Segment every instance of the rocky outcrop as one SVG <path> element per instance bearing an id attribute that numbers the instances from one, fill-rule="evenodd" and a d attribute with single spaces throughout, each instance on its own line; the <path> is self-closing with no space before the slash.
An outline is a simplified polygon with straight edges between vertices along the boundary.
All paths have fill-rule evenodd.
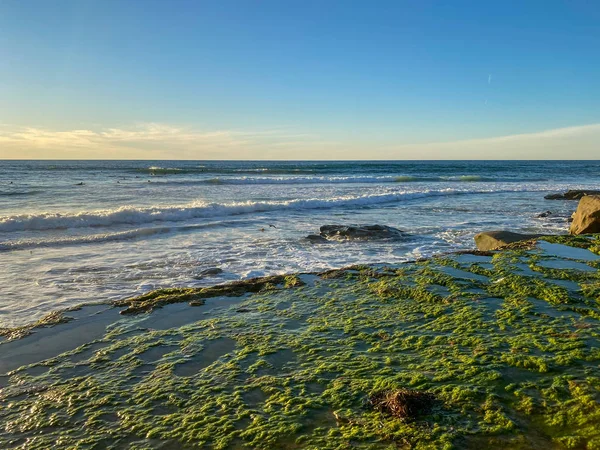
<path id="1" fill-rule="evenodd" d="M 369 240 L 392 239 L 400 239 L 408 236 L 402 231 L 395 228 L 383 225 L 325 225 L 320 227 L 320 235 L 312 234 L 305 238 L 315 243 L 322 243 L 331 240 Z"/>
<path id="2" fill-rule="evenodd" d="M 600 191 L 596 190 L 570 190 L 565 193 L 548 194 L 543 198 L 550 200 L 579 200 L 587 195 L 600 195 Z"/>
<path id="3" fill-rule="evenodd" d="M 573 217 L 573 221 L 570 227 L 570 233 L 576 235 L 590 233 L 600 233 L 600 195 L 588 195 L 581 198 L 576 211 Z"/>
<path id="4" fill-rule="evenodd" d="M 487 251 L 500 248 L 515 242 L 524 241 L 543 236 L 538 234 L 524 234 L 507 231 L 489 231 L 487 232 L 481 232 L 474 237 L 477 248 L 481 251 Z"/>

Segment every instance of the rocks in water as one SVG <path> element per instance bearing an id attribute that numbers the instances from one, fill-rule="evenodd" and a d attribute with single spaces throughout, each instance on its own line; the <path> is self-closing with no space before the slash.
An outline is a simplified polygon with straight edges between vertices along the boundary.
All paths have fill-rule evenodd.
<path id="1" fill-rule="evenodd" d="M 543 236 L 538 234 L 524 234 L 507 231 L 498 231 L 481 232 L 474 237 L 477 248 L 481 251 L 487 251 L 500 248 L 514 242 L 524 241 Z"/>
<path id="2" fill-rule="evenodd" d="M 570 233 L 576 235 L 590 233 L 600 233 L 600 195 L 587 195 L 581 198 L 576 211 L 573 217 L 573 221 L 570 227 Z"/>
<path id="3" fill-rule="evenodd" d="M 202 271 L 198 274 L 197 278 L 201 278 L 206 277 L 215 276 L 220 274 L 223 273 L 223 269 L 215 267 L 214 268 L 210 268 Z"/>
<path id="4" fill-rule="evenodd" d="M 397 239 L 405 237 L 406 233 L 398 229 L 383 225 L 325 225 L 320 227 L 320 235 L 313 234 L 305 237 L 315 243 L 322 243 L 331 240 L 369 240 L 392 239 Z"/>
<path id="5" fill-rule="evenodd" d="M 579 200 L 585 196 L 590 195 L 600 195 L 600 191 L 596 190 L 570 190 L 563 194 L 558 193 L 554 194 L 548 194 L 543 198 L 550 200 Z"/>
<path id="6" fill-rule="evenodd" d="M 541 213 L 536 216 L 539 218 L 545 218 L 551 216 L 553 214 L 552 211 L 547 210 L 547 211 Z"/>
<path id="7" fill-rule="evenodd" d="M 324 237 L 320 235 L 312 234 L 307 236 L 304 238 L 312 242 L 313 243 L 326 243 L 329 241 Z"/>

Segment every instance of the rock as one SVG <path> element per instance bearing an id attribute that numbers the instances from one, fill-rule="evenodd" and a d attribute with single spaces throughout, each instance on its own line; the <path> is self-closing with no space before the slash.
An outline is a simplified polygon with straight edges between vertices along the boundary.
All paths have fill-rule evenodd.
<path id="1" fill-rule="evenodd" d="M 548 194 L 543 198 L 550 200 L 579 200 L 587 195 L 600 195 L 600 191 L 596 190 L 570 190 L 563 194 L 558 193 L 556 194 Z"/>
<path id="2" fill-rule="evenodd" d="M 352 225 L 348 226 L 342 225 L 325 225 L 320 228 L 320 236 L 325 238 L 342 239 L 344 240 L 349 239 L 363 240 L 374 239 L 397 239 L 407 236 L 404 232 L 398 229 L 392 227 L 381 225 Z"/>
<path id="3" fill-rule="evenodd" d="M 481 232 L 474 237 L 477 248 L 481 251 L 486 251 L 500 248 L 514 242 L 529 240 L 542 236 L 538 234 L 524 234 L 507 231 L 489 231 L 487 232 Z"/>
<path id="4" fill-rule="evenodd" d="M 209 268 L 199 273 L 199 277 L 214 276 L 223 273 L 223 269 L 217 268 Z"/>
<path id="5" fill-rule="evenodd" d="M 312 234 L 307 236 L 304 238 L 314 243 L 326 243 L 329 241 L 324 237 L 320 235 Z"/>
<path id="6" fill-rule="evenodd" d="M 576 211 L 573 217 L 573 221 L 570 227 L 570 233 L 576 235 L 590 233 L 600 233 L 600 195 L 587 195 L 581 198 Z"/>
<path id="7" fill-rule="evenodd" d="M 541 213 L 536 216 L 539 218 L 545 218 L 553 214 L 551 211 L 547 210 L 547 211 Z"/>

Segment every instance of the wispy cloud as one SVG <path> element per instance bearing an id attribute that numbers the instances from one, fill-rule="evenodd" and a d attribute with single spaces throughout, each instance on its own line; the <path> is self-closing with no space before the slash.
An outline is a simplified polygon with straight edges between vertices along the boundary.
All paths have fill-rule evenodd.
<path id="1" fill-rule="evenodd" d="M 19 127 L 0 125 L 0 159 L 246 159 L 574 159 L 597 159 L 600 154 L 600 124 L 595 124 L 551 129 L 538 132 L 447 142 L 436 142 L 420 144 L 405 144 L 391 141 L 375 143 L 348 138 L 326 139 L 315 135 L 279 129 L 247 131 L 239 130 L 200 130 L 190 127 L 156 123 L 144 123 L 129 127 L 96 129 L 51 130 L 34 127 Z"/>
<path id="2" fill-rule="evenodd" d="M 288 132 L 284 130 L 268 130 L 250 131 L 228 130 L 201 131 L 191 128 L 158 123 L 145 123 L 126 128 L 109 128 L 97 130 L 81 129 L 58 131 L 32 127 L 20 127 L 0 126 L 0 158 L 114 158 L 177 159 L 242 158 L 257 157 L 256 153 L 261 149 L 266 155 L 271 150 L 314 142 L 315 137 L 307 134 Z"/>
<path id="3" fill-rule="evenodd" d="M 516 134 L 477 139 L 471 139 L 449 142 L 438 142 L 422 144 L 391 146 L 387 147 L 387 156 L 392 159 L 393 155 L 417 155 L 407 159 L 600 159 L 600 123 L 551 129 L 538 132 Z"/>

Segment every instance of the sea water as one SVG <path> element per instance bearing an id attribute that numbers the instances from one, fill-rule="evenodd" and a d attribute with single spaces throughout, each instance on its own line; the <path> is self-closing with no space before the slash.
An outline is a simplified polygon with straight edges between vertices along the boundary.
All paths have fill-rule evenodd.
<path id="1" fill-rule="evenodd" d="M 269 162 L 205 161 L 0 161 L 0 326 L 14 326 L 33 321 L 54 310 L 85 303 L 105 302 L 169 286 L 202 286 L 263 275 L 328 269 L 359 263 L 395 263 L 449 251 L 473 248 L 473 236 L 481 230 L 504 229 L 520 232 L 566 233 L 567 221 L 577 202 L 544 200 L 544 194 L 582 188 L 600 188 L 600 162 L 594 161 L 485 161 Z M 331 242 L 317 245 L 303 238 L 327 224 L 382 224 L 402 229 L 408 236 L 401 240 Z M 544 218 L 537 216 L 548 209 L 553 213 Z"/>

